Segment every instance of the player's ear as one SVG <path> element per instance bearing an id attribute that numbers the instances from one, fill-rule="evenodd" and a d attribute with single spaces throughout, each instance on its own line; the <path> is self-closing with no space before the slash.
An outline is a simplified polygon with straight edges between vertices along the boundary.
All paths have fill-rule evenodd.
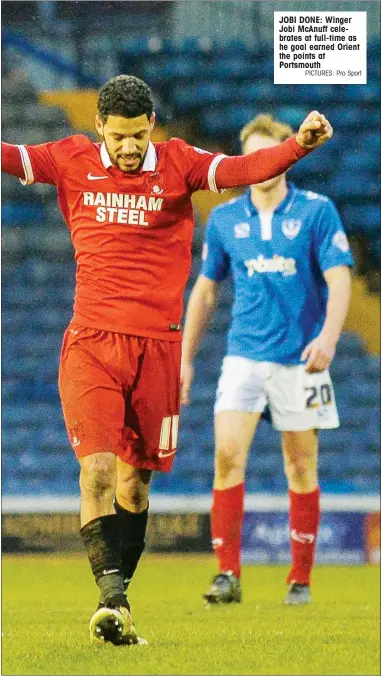
<path id="1" fill-rule="evenodd" d="M 103 123 L 99 114 L 96 114 L 95 119 L 95 123 L 96 131 L 98 132 L 99 136 L 103 137 Z"/>
<path id="2" fill-rule="evenodd" d="M 156 116 L 154 112 L 152 112 L 149 122 L 150 122 L 150 131 L 152 131 L 155 125 L 156 120 Z"/>

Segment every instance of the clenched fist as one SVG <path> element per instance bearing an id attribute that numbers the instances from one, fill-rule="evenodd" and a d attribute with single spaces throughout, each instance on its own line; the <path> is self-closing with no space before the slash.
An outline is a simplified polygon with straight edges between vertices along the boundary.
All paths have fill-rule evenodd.
<path id="1" fill-rule="evenodd" d="M 300 127 L 295 139 L 299 145 L 306 149 L 314 149 L 323 144 L 331 138 L 333 133 L 333 130 L 329 122 L 325 117 L 317 111 L 312 111 L 306 118 Z"/>

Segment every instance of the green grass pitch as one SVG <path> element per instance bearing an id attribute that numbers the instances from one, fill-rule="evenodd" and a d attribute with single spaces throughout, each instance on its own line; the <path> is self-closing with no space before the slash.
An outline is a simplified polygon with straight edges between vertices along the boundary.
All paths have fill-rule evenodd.
<path id="1" fill-rule="evenodd" d="M 149 640 L 149 646 L 119 647 L 90 645 L 88 637 L 88 621 L 97 604 L 97 591 L 84 554 L 3 556 L 2 674 L 118 675 L 123 674 L 232 674 L 380 674 L 379 649 L 379 568 L 370 566 L 354 567 L 316 567 L 313 579 L 313 605 L 303 607 L 286 607 L 281 604 L 286 588 L 284 581 L 287 568 L 283 566 L 246 566 L 243 571 L 243 601 L 241 605 L 205 608 L 200 597 L 216 570 L 212 556 L 157 555 L 146 553 L 131 587 L 130 599 L 138 633 Z"/>

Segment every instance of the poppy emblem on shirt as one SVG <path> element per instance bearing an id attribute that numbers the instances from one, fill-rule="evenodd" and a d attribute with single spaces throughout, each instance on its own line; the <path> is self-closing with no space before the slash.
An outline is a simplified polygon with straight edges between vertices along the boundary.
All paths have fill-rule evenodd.
<path id="1" fill-rule="evenodd" d="M 282 232 L 287 238 L 291 240 L 295 238 L 298 234 L 301 228 L 302 222 L 300 219 L 287 219 L 282 222 Z"/>
<path id="2" fill-rule="evenodd" d="M 154 193 L 152 194 L 158 195 L 163 193 L 165 189 L 163 178 L 160 173 L 156 173 L 150 175 L 146 177 L 146 186 L 147 192 Z"/>

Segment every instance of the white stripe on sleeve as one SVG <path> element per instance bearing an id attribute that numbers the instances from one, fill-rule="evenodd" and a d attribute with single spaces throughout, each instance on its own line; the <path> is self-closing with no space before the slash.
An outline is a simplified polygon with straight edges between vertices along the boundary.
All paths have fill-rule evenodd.
<path id="1" fill-rule="evenodd" d="M 25 179 L 19 179 L 22 185 L 29 185 L 34 183 L 34 178 L 33 171 L 29 155 L 27 150 L 24 145 L 17 145 L 20 152 L 24 171 L 25 175 Z"/>
<path id="2" fill-rule="evenodd" d="M 221 160 L 228 156 L 222 154 L 215 157 L 212 161 L 209 167 L 208 175 L 208 179 L 209 189 L 214 192 L 221 193 L 219 192 L 224 192 L 224 189 L 219 190 L 217 186 L 216 187 L 215 176 L 217 167 Z"/>

